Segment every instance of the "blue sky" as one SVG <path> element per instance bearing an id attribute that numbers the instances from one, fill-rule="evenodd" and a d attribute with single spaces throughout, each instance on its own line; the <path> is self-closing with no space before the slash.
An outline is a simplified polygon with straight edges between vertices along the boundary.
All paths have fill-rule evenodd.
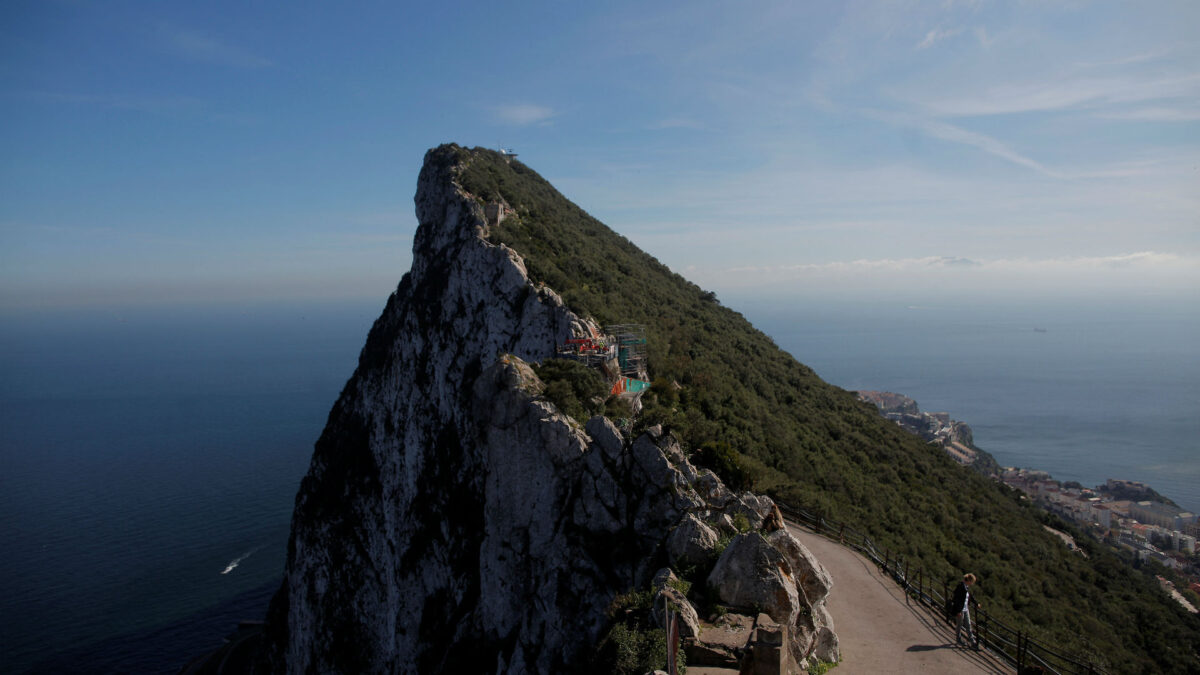
<path id="1" fill-rule="evenodd" d="M 1002 2 L 360 3 L 298 8 L 299 3 L 16 2 L 0 7 L 0 308 L 171 302 L 385 297 L 409 266 L 416 176 L 425 150 L 443 142 L 511 148 L 570 198 L 685 276 L 722 294 L 892 294 L 989 293 L 1017 298 L 1051 292 L 1172 294 L 1200 298 L 1200 2 Z"/>

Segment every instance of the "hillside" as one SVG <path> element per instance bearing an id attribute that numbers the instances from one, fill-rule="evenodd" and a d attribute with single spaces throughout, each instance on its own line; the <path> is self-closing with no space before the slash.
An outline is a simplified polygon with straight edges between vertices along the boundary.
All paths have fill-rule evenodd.
<path id="1" fill-rule="evenodd" d="M 1069 551 L 1042 527 L 1044 516 L 1022 502 L 1014 492 L 956 464 L 939 449 L 926 444 L 878 415 L 874 406 L 822 380 L 717 298 L 675 273 L 567 200 L 529 167 L 491 151 L 447 145 L 432 151 L 432 159 L 457 172 L 458 182 L 484 204 L 503 199 L 515 212 L 488 232 L 488 240 L 514 248 L 522 257 L 530 278 L 556 291 L 574 313 L 603 323 L 645 324 L 649 345 L 649 371 L 653 380 L 638 427 L 659 423 L 679 437 L 697 462 L 712 467 L 734 486 L 754 486 L 779 500 L 830 514 L 870 534 L 876 542 L 949 580 L 971 570 L 981 578 L 976 592 L 992 614 L 1066 650 L 1092 656 L 1107 672 L 1182 673 L 1200 671 L 1200 622 L 1169 601 L 1147 578 L 1129 569 L 1112 554 L 1079 538 L 1090 558 Z"/>
<path id="2" fill-rule="evenodd" d="M 838 660 L 837 637 L 824 603 L 831 589 L 828 574 L 786 528 L 782 514 L 770 498 L 727 488 L 713 471 L 694 466 L 675 437 L 659 428 L 629 429 L 632 398 L 607 397 L 611 384 L 583 363 L 556 357 L 562 344 L 599 328 L 571 310 L 552 289 L 531 280 L 520 255 L 486 241 L 487 211 L 459 183 L 454 154 L 429 152 L 418 179 L 412 264 L 368 335 L 357 366 L 331 411 L 295 500 L 284 577 L 261 630 L 251 628 L 229 649 L 213 653 L 188 672 L 208 672 L 232 654 L 255 652 L 256 673 L 643 673 L 662 663 L 667 653 L 668 606 L 677 611 L 687 660 L 785 672 Z M 640 357 L 625 352 L 603 362 L 641 376 Z M 730 622 L 730 632 L 701 622 L 708 616 Z"/>

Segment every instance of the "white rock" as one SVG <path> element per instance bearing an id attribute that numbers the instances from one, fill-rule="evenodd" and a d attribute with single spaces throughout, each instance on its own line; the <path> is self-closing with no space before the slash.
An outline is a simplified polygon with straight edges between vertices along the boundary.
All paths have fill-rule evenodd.
<path id="1" fill-rule="evenodd" d="M 716 532 L 692 513 L 687 513 L 679 525 L 672 530 L 667 541 L 667 551 L 671 563 L 677 567 L 685 567 L 702 563 L 709 559 L 715 550 L 719 538 Z"/>
<path id="2" fill-rule="evenodd" d="M 739 608 L 753 608 L 764 612 L 776 621 L 788 626 L 794 626 L 802 604 L 797 588 L 788 574 L 787 563 L 783 556 L 760 535 L 754 532 L 735 536 L 719 559 L 707 580 L 709 587 L 715 590 L 721 602 Z"/>
<path id="3" fill-rule="evenodd" d="M 767 537 L 767 541 L 787 559 L 797 583 L 802 590 L 806 605 L 810 607 L 820 606 L 824 603 L 833 585 L 832 577 L 815 556 L 785 528 L 771 533 Z"/>

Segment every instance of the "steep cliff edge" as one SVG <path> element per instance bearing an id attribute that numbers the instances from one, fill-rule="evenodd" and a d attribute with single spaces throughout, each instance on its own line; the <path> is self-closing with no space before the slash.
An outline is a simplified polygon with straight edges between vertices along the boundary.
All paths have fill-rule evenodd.
<path id="1" fill-rule="evenodd" d="M 611 620 L 606 611 L 619 593 L 650 586 L 684 615 L 684 636 L 704 631 L 687 598 L 665 582 L 669 563 L 711 571 L 716 601 L 762 609 L 787 635 L 793 666 L 816 653 L 828 661 L 837 657 L 831 621 L 823 608 L 827 576 L 780 524 L 770 499 L 729 492 L 713 473 L 692 467 L 675 438 L 657 427 L 628 439 L 605 417 L 574 421 L 542 396 L 543 384 L 528 364 L 552 357 L 558 344 L 595 326 L 569 309 L 550 287 L 530 281 L 522 257 L 506 245 L 489 242 L 485 205 L 457 181 L 465 151 L 447 145 L 429 152 L 419 178 L 413 264 L 370 332 L 356 371 L 331 412 L 296 500 L 285 581 L 270 607 L 260 667 L 273 672 L 560 672 L 580 670 Z M 729 543 L 722 553 L 718 531 Z"/>

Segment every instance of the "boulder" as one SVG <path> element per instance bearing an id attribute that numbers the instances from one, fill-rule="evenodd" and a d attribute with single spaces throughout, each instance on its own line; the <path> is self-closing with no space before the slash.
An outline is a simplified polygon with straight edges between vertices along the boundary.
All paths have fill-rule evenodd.
<path id="1" fill-rule="evenodd" d="M 790 566 L 786 558 L 756 531 L 735 537 L 722 554 L 707 580 L 709 587 L 715 591 L 721 602 L 739 608 L 754 608 L 766 613 L 774 620 L 787 626 L 794 626 L 801 607 L 802 599 L 792 578 Z"/>
<path id="2" fill-rule="evenodd" d="M 840 661 L 840 650 L 837 636 L 829 627 L 821 627 L 817 629 L 815 637 L 815 645 L 811 654 L 823 662 L 830 663 L 835 663 Z"/>
<path id="3" fill-rule="evenodd" d="M 725 508 L 725 512 L 736 521 L 739 515 L 744 517 L 751 530 L 757 530 L 762 527 L 766 519 L 775 507 L 774 503 L 769 497 L 755 495 L 746 491 L 740 495 L 736 495 Z"/>
<path id="4" fill-rule="evenodd" d="M 732 494 L 711 470 L 704 469 L 699 472 L 698 477 L 694 479 L 693 487 L 708 504 L 715 508 L 722 508 L 733 498 Z"/>
<path id="5" fill-rule="evenodd" d="M 779 551 L 788 562 L 794 576 L 796 584 L 802 589 L 805 603 L 809 608 L 823 604 L 833 585 L 831 576 L 807 548 L 784 528 L 770 533 L 766 540 L 775 550 Z"/>
<path id="6" fill-rule="evenodd" d="M 821 603 L 811 608 L 813 625 L 818 628 L 823 627 L 827 628 L 831 630 L 835 630 L 834 622 L 825 603 Z"/>
<path id="7" fill-rule="evenodd" d="M 712 555 L 718 542 L 718 534 L 710 527 L 692 513 L 688 513 L 674 530 L 670 534 L 667 541 L 667 552 L 672 565 L 679 568 L 704 563 Z"/>
<path id="8" fill-rule="evenodd" d="M 707 519 L 713 528 L 718 531 L 725 534 L 735 535 L 739 533 L 731 518 L 726 514 L 722 513 L 718 513 Z"/>
<path id="9" fill-rule="evenodd" d="M 665 628 L 665 610 L 669 604 L 677 613 L 679 620 L 679 629 L 681 638 L 697 637 L 700 632 L 700 624 L 697 612 L 684 593 L 673 586 L 671 582 L 678 582 L 677 578 L 669 568 L 663 568 L 656 574 L 652 583 L 652 587 L 656 594 L 653 603 L 653 615 L 656 625 Z"/>
<path id="10" fill-rule="evenodd" d="M 610 461 L 617 461 L 621 456 L 624 446 L 624 440 L 620 432 L 610 419 L 597 415 L 587 421 L 585 430 L 595 444 Z"/>

